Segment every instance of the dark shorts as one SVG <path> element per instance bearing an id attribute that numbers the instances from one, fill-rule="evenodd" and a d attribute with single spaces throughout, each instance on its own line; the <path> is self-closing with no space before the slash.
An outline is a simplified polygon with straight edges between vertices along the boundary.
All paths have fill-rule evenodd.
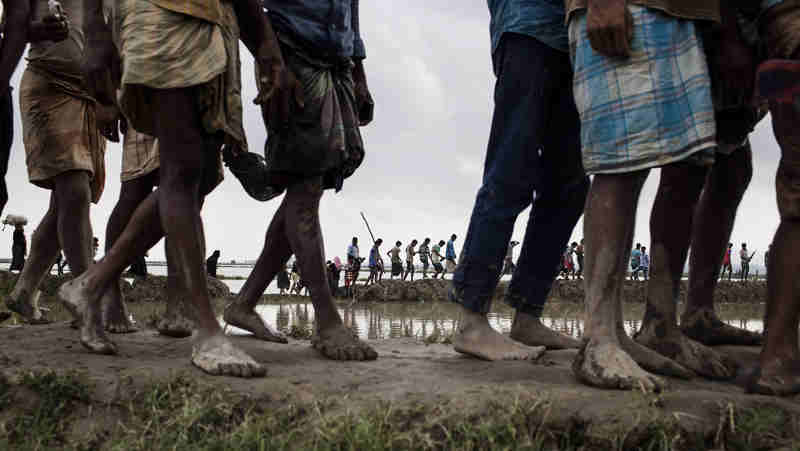
<path id="1" fill-rule="evenodd" d="M 444 270 L 444 269 L 441 263 L 434 263 L 433 266 L 436 272 L 443 272 Z"/>

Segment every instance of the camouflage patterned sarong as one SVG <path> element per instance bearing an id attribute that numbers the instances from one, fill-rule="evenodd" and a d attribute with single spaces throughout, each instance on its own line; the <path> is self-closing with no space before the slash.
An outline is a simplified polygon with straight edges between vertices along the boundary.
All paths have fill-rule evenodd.
<path id="1" fill-rule="evenodd" d="M 105 140 L 97 130 L 95 103 L 83 90 L 79 80 L 70 81 L 66 76 L 58 76 L 29 65 L 23 75 L 20 87 L 20 104 L 26 160 L 30 182 L 42 188 L 53 189 L 53 177 L 68 171 L 81 170 L 89 173 L 91 181 L 92 201 L 98 203 L 103 191 L 105 180 Z"/>
<path id="2" fill-rule="evenodd" d="M 292 40 L 290 36 L 279 33 L 284 61 L 303 87 L 304 105 L 300 111 L 293 111 L 287 128 L 278 131 L 271 123 L 265 148 L 266 160 L 271 173 L 275 174 L 277 179 L 301 179 L 313 176 L 323 176 L 323 188 L 340 190 L 344 180 L 353 174 L 363 161 L 364 151 L 356 108 L 352 70 L 353 65 L 350 60 L 330 61 L 318 58 Z"/>

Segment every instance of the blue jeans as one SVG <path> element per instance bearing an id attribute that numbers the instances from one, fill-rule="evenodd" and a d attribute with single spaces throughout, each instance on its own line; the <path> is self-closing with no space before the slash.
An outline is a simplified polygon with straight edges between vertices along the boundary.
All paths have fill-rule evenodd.
<path id="1" fill-rule="evenodd" d="M 517 216 L 528 207 L 532 207 L 518 261 L 505 297 L 506 302 L 519 311 L 539 316 L 558 270 L 560 260 L 573 229 L 582 213 L 589 185 L 581 164 L 580 123 L 572 92 L 572 71 L 568 54 L 554 49 L 531 37 L 506 32 L 493 56 L 494 69 L 497 79 L 495 90 L 495 108 L 486 157 L 482 185 L 478 192 L 458 266 L 453 277 L 451 300 L 476 313 L 487 313 L 502 271 L 503 263 Z"/>

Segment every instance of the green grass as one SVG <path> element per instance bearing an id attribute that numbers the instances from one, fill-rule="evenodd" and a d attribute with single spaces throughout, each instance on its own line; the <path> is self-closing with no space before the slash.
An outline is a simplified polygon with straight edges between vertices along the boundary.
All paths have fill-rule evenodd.
<path id="1" fill-rule="evenodd" d="M 109 404 L 91 400 L 91 388 L 78 374 L 24 373 L 12 381 L 0 379 L 0 449 L 43 450 L 47 449 L 100 450 L 234 450 L 275 451 L 292 449 L 381 451 L 386 450 L 478 450 L 491 449 L 514 450 L 641 450 L 652 451 L 712 449 L 741 450 L 794 449 L 798 444 L 798 418 L 774 406 L 766 405 L 742 410 L 732 405 L 720 406 L 718 429 L 704 434 L 687 432 L 673 419 L 656 408 L 650 418 L 632 425 L 608 423 L 587 424 L 582 419 L 558 417 L 559 407 L 545 395 L 529 394 L 510 396 L 501 392 L 492 401 L 470 404 L 450 399 L 356 402 L 345 396 L 307 403 L 298 402 L 287 395 L 275 394 L 261 398 L 252 398 L 217 385 L 199 383 L 189 375 L 180 374 L 163 381 L 142 381 L 122 399 Z M 73 426 L 94 419 L 100 426 L 87 432 Z"/>

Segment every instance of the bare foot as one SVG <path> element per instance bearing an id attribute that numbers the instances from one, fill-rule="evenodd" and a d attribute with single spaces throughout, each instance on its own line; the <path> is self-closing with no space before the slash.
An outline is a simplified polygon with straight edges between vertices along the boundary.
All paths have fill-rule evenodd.
<path id="1" fill-rule="evenodd" d="M 691 312 L 684 312 L 681 318 L 681 329 L 686 336 L 707 346 L 728 345 L 753 346 L 759 346 L 763 344 L 763 336 L 762 334 L 731 326 L 720 320 L 712 310 L 706 309 L 702 309 Z"/>
<path id="2" fill-rule="evenodd" d="M 118 284 L 116 288 L 112 286 L 103 296 L 102 302 L 103 322 L 106 331 L 115 334 L 121 334 L 137 332 L 139 329 L 131 321 Z"/>
<path id="3" fill-rule="evenodd" d="M 278 343 L 288 343 L 288 339 L 280 332 L 273 328 L 263 321 L 259 314 L 245 306 L 242 306 L 236 303 L 231 303 L 225 310 L 223 316 L 224 321 L 231 325 L 248 331 L 252 333 L 258 338 L 266 341 Z"/>
<path id="4" fill-rule="evenodd" d="M 167 336 L 173 338 L 185 338 L 191 336 L 195 327 L 194 321 L 188 317 L 184 310 L 184 306 L 175 306 L 174 303 L 179 301 L 167 300 L 167 306 L 166 311 L 162 318 L 158 321 L 156 328 L 161 335 Z"/>
<path id="5" fill-rule="evenodd" d="M 577 378 L 588 385 L 602 388 L 630 390 L 641 390 L 647 392 L 661 392 L 666 386 L 665 381 L 658 377 L 642 370 L 639 366 L 618 344 L 611 341 L 602 342 L 598 340 L 584 340 L 582 345 L 572 365 L 573 372 Z"/>
<path id="6" fill-rule="evenodd" d="M 455 351 L 488 361 L 507 360 L 534 360 L 540 357 L 545 351 L 545 346 L 531 347 L 520 344 L 511 339 L 506 337 L 493 329 L 484 315 L 464 310 L 462 314 L 462 325 L 452 339 Z"/>
<path id="7" fill-rule="evenodd" d="M 374 349 L 354 335 L 352 331 L 341 324 L 320 330 L 315 333 L 311 340 L 311 346 L 329 359 L 342 361 L 346 360 L 358 361 L 373 360 L 377 359 L 378 355 Z"/>
<path id="8" fill-rule="evenodd" d="M 627 335 L 624 330 L 618 331 L 618 338 L 620 346 L 640 367 L 649 372 L 665 376 L 670 376 L 685 379 L 690 379 L 694 377 L 695 373 L 676 362 L 636 342 Z"/>
<path id="9" fill-rule="evenodd" d="M 635 336 L 636 341 L 702 376 L 712 379 L 725 380 L 735 377 L 738 366 L 734 360 L 710 348 L 690 339 L 677 329 L 662 330 L 658 325 L 653 327 L 643 327 Z"/>
<path id="10" fill-rule="evenodd" d="M 576 349 L 580 348 L 580 341 L 561 333 L 555 331 L 542 324 L 539 318 L 522 312 L 517 312 L 514 318 L 510 334 L 511 339 L 529 346 L 544 346 L 547 350 L 570 349 Z"/>
<path id="11" fill-rule="evenodd" d="M 67 281 L 60 286 L 57 292 L 57 298 L 70 313 L 74 317 L 70 327 L 76 328 L 80 328 L 83 320 L 88 303 L 89 294 L 80 282 L 80 278 Z"/>
<path id="12" fill-rule="evenodd" d="M 24 290 L 20 290 L 16 297 L 8 294 L 5 298 L 5 304 L 10 311 L 16 313 L 21 322 L 28 324 L 35 325 L 49 324 L 51 321 L 46 318 L 38 307 L 38 299 L 39 293 L 37 289 L 34 295 L 30 295 Z"/>
<path id="13" fill-rule="evenodd" d="M 796 360 L 779 360 L 774 364 L 760 367 L 753 375 L 747 386 L 747 392 L 776 396 L 791 396 L 800 393 L 800 361 Z"/>
<path id="14" fill-rule="evenodd" d="M 266 375 L 266 369 L 246 353 L 238 348 L 226 337 L 218 334 L 198 341 L 193 348 L 191 361 L 196 366 L 208 374 L 248 378 L 253 377 L 262 377 Z"/>
<path id="15" fill-rule="evenodd" d="M 117 347 L 107 336 L 103 327 L 101 313 L 92 309 L 88 304 L 85 309 L 80 331 L 80 340 L 82 345 L 92 353 L 111 355 L 117 354 Z M 59 295 L 63 291 L 60 288 Z"/>

